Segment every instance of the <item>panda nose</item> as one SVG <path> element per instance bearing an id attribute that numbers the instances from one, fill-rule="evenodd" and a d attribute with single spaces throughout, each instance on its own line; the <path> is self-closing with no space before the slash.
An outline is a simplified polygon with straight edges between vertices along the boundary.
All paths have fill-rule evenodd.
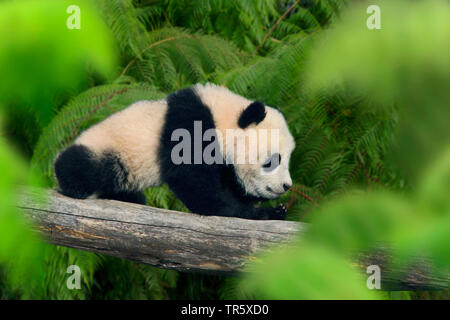
<path id="1" fill-rule="evenodd" d="M 283 187 L 285 192 L 289 190 L 291 187 L 291 185 L 287 184 L 283 184 Z"/>

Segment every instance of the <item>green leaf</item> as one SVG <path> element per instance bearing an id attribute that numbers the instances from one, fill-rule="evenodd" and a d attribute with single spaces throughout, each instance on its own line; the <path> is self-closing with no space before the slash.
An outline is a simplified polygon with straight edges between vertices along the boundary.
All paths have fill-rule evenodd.
<path id="1" fill-rule="evenodd" d="M 31 175 L 25 164 L 12 150 L 3 139 L 0 139 L 0 169 L 2 173 L 0 180 L 0 266 L 6 268 L 8 283 L 14 290 L 20 290 L 22 295 L 26 297 L 32 297 L 34 290 L 40 286 L 43 279 L 44 272 L 43 258 L 46 248 L 37 234 L 31 230 L 32 223 L 24 218 L 19 210 L 16 206 L 16 202 L 19 188 L 18 184 L 27 184 L 38 185 L 38 180 L 35 175 Z M 34 201 L 44 201 L 40 197 Z"/>
<path id="2" fill-rule="evenodd" d="M 371 291 L 366 287 L 364 276 L 351 268 L 349 262 L 333 252 L 321 246 L 305 245 L 279 249 L 262 256 L 260 261 L 252 263 L 246 270 L 252 272 L 244 278 L 242 284 L 246 291 L 254 292 L 259 299 L 375 299 L 379 298 L 375 292 Z"/>
<path id="3" fill-rule="evenodd" d="M 98 73 L 105 75 L 112 73 L 115 62 L 114 48 L 110 33 L 103 23 L 94 7 L 87 1 L 76 1 L 81 13 L 80 20 L 80 29 L 68 29 L 66 22 L 71 15 L 65 11 L 74 2 L 70 1 L 58 1 L 43 0 L 39 1 L 4 1 L 0 3 L 0 68 L 3 78 L 8 80 L 0 82 L 0 106 L 7 106 L 20 100 L 19 106 L 31 106 L 37 111 L 41 121 L 46 124 L 52 115 L 52 103 L 55 96 L 63 90 L 80 88 L 84 80 L 89 66 Z"/>

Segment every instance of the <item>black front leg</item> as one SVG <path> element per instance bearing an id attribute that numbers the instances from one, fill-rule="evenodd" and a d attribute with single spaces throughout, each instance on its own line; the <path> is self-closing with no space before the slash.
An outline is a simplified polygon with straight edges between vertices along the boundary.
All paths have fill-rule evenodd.
<path id="1" fill-rule="evenodd" d="M 285 218 L 286 210 L 283 205 L 275 208 L 255 208 L 251 199 L 241 195 L 242 191 L 238 192 L 232 183 L 225 178 L 233 177 L 234 173 L 227 170 L 227 167 L 218 165 L 181 165 L 179 166 L 172 166 L 165 176 L 164 179 L 176 197 L 184 203 L 188 209 L 197 214 L 234 217 L 262 220 L 273 219 L 280 220 Z"/>
<path id="2" fill-rule="evenodd" d="M 260 220 L 284 220 L 286 216 L 287 211 L 284 205 L 282 203 L 276 207 L 258 208 L 254 207 L 252 203 L 242 203 L 239 199 L 232 197 L 228 197 L 226 204 L 224 203 L 220 206 L 215 206 L 210 209 L 211 214 L 203 213 L 198 210 L 190 210 L 196 213 L 212 215 L 220 216 L 235 217 L 247 219 Z"/>
<path id="3" fill-rule="evenodd" d="M 169 186 L 176 196 L 194 213 L 205 215 L 225 216 L 259 220 L 281 220 L 285 219 L 286 213 L 286 209 L 283 204 L 273 208 L 257 208 L 253 206 L 252 202 L 239 198 L 227 189 L 222 189 L 214 190 L 214 188 L 209 188 L 205 185 L 198 185 L 187 180 L 183 185 L 177 182 L 173 183 L 169 182 Z"/>
<path id="4" fill-rule="evenodd" d="M 281 204 L 276 207 L 272 208 L 273 207 L 267 208 L 253 208 L 258 211 L 257 212 L 257 216 L 259 216 L 261 220 L 285 220 L 287 212 L 286 207 L 285 208 L 284 204 Z"/>

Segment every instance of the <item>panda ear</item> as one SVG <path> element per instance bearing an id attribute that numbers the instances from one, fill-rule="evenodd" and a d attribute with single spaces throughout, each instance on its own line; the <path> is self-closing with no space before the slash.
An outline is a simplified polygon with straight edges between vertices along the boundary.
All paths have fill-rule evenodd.
<path id="1" fill-rule="evenodd" d="M 239 127 L 243 129 L 247 127 L 251 124 L 253 123 L 257 124 L 264 120 L 266 113 L 265 107 L 263 103 L 258 101 L 255 101 L 250 104 L 246 109 L 244 109 L 239 117 L 238 122 Z"/>

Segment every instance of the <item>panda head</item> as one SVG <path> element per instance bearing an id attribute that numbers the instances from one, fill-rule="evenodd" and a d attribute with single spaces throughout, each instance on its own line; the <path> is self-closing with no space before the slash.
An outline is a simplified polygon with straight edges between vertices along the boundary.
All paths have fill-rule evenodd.
<path id="1" fill-rule="evenodd" d="M 226 149 L 226 154 L 228 158 L 232 158 L 238 182 L 245 191 L 246 195 L 262 199 L 273 199 L 277 198 L 286 192 L 292 185 L 292 180 L 289 171 L 289 163 L 292 152 L 295 146 L 294 140 L 289 131 L 285 118 L 279 110 L 271 107 L 265 106 L 262 102 L 255 101 L 246 106 L 239 114 L 237 122 L 237 139 L 230 139 L 226 141 L 232 141 L 234 145 L 230 148 L 227 142 Z"/>

